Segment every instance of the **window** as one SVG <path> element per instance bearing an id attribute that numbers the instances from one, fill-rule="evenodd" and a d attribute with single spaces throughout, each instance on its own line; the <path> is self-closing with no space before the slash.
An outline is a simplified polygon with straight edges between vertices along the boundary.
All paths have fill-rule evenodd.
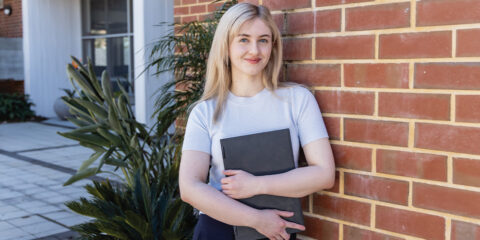
<path id="1" fill-rule="evenodd" d="M 97 77 L 100 78 L 103 71 L 107 70 L 112 81 L 117 81 L 128 90 L 129 94 L 133 95 L 133 40 L 132 7 L 132 0 L 82 0 L 82 39 L 83 59 L 92 59 Z M 114 88 L 117 88 L 114 83 Z"/>

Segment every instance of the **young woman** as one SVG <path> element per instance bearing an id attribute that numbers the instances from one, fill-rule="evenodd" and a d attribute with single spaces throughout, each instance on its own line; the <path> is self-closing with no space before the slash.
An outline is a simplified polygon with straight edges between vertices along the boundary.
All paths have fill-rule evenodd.
<path id="1" fill-rule="evenodd" d="M 188 119 L 183 146 L 179 178 L 181 196 L 183 200 L 201 211 L 198 224 L 195 229 L 194 239 L 233 239 L 233 226 L 249 226 L 271 239 L 291 239 L 285 228 L 304 230 L 304 226 L 286 221 L 281 217 L 290 217 L 294 213 L 275 210 L 257 210 L 235 200 L 262 194 L 299 198 L 320 190 L 330 188 L 334 183 L 335 167 L 327 133 L 318 106 L 312 93 L 303 86 L 278 82 L 278 77 L 282 62 L 282 44 L 279 32 L 267 8 L 246 3 L 240 3 L 230 8 L 222 17 L 217 27 L 208 59 L 205 90 L 201 99 L 193 108 Z M 241 170 L 225 170 L 219 139 L 275 130 L 289 128 L 296 167 L 298 163 L 299 146 L 303 147 L 308 166 L 294 169 L 285 173 L 265 176 L 254 176 Z M 208 184 L 206 177 L 210 172 Z"/>

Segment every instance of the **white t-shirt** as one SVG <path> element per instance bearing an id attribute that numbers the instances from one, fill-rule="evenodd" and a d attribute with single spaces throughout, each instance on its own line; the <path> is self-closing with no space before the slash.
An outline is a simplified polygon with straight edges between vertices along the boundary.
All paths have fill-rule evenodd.
<path id="1" fill-rule="evenodd" d="M 250 97 L 239 97 L 229 92 L 224 111 L 220 116 L 217 123 L 213 126 L 213 116 L 216 104 L 216 99 L 211 99 L 198 103 L 192 110 L 188 118 L 182 150 L 195 150 L 211 154 L 211 163 L 209 185 L 221 190 L 220 180 L 224 177 L 223 173 L 224 167 L 220 143 L 220 139 L 288 128 L 289 128 L 294 156 L 295 166 L 298 166 L 299 145 L 303 146 L 317 139 L 328 137 L 318 104 L 310 91 L 302 86 L 292 86 L 275 90 L 277 97 L 273 95 L 271 91 L 265 88 L 254 96 Z"/>

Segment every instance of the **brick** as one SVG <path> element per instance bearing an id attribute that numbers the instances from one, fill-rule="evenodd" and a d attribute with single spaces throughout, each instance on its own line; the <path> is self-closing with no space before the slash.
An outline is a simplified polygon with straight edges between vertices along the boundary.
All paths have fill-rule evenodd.
<path id="1" fill-rule="evenodd" d="M 263 4 L 271 10 L 281 10 L 290 9 L 303 8 L 307 8 L 311 7 L 311 1 L 309 0 L 298 0 L 294 1 L 288 0 L 263 0 Z"/>
<path id="2" fill-rule="evenodd" d="M 376 200 L 397 204 L 403 205 L 407 205 L 408 203 L 409 183 L 405 181 L 402 181 L 390 179 L 371 176 L 349 173 L 345 173 L 344 178 L 344 190 L 345 194 L 350 195 Z"/>
<path id="3" fill-rule="evenodd" d="M 415 125 L 415 147 L 429 149 L 452 152 L 475 154 L 480 154 L 480 149 L 476 143 L 480 143 L 480 128 L 457 126 L 453 126 L 441 124 L 417 123 Z"/>
<path id="4" fill-rule="evenodd" d="M 345 86 L 350 87 L 384 88 L 409 88 L 409 66 L 405 63 L 400 64 L 344 64 L 344 80 Z"/>
<path id="5" fill-rule="evenodd" d="M 182 0 L 182 5 L 193 4 L 197 3 L 197 0 Z"/>
<path id="6" fill-rule="evenodd" d="M 480 239 L 480 226 L 472 223 L 463 222 L 463 221 L 452 220 L 451 239 L 452 240 L 463 240 L 467 239 L 476 240 Z"/>
<path id="7" fill-rule="evenodd" d="M 317 239 L 328 240 L 338 240 L 339 236 L 339 224 L 321 219 L 313 217 L 308 216 L 304 216 L 304 224 L 305 222 L 306 231 L 301 233 L 303 235 Z"/>
<path id="8" fill-rule="evenodd" d="M 455 24 L 478 23 L 480 20 L 480 1 L 476 0 L 440 0 L 442 1 L 434 0 L 425 0 L 421 1 L 417 1 L 417 15 L 416 19 L 417 21 L 416 26 L 423 26 L 448 25 Z"/>
<path id="9" fill-rule="evenodd" d="M 189 14 L 189 7 L 175 7 L 174 10 L 174 15 L 182 15 Z"/>
<path id="10" fill-rule="evenodd" d="M 387 59 L 408 58 L 430 58 L 451 57 L 452 35 L 450 31 L 442 31 L 440 32 L 429 32 L 411 33 L 389 34 L 382 34 L 379 38 L 379 58 Z"/>
<path id="11" fill-rule="evenodd" d="M 336 171 L 335 174 L 335 182 L 333 187 L 329 189 L 324 189 L 324 191 L 332 192 L 337 193 L 339 193 L 340 181 L 340 175 L 339 171 Z"/>
<path id="12" fill-rule="evenodd" d="M 352 200 L 341 198 L 325 195 L 318 194 L 314 194 L 313 205 L 313 211 L 314 213 L 350 222 L 368 226 L 370 225 L 370 204 Z"/>
<path id="13" fill-rule="evenodd" d="M 281 34 L 283 34 L 285 33 L 284 26 L 284 15 L 283 13 L 281 14 L 272 14 L 272 17 L 278 28 Z"/>
<path id="14" fill-rule="evenodd" d="M 465 29 L 463 30 L 457 30 L 456 49 L 456 56 L 459 57 L 475 57 L 480 56 L 480 45 L 477 43 L 480 42 L 480 29 Z"/>
<path id="15" fill-rule="evenodd" d="M 189 22 L 198 21 L 198 16 L 182 16 L 181 19 L 181 23 L 185 23 Z"/>
<path id="16" fill-rule="evenodd" d="M 198 16 L 199 20 L 200 21 L 204 21 L 208 19 L 213 19 L 213 13 L 208 13 L 206 14 L 200 15 Z"/>
<path id="17" fill-rule="evenodd" d="M 206 5 L 198 5 L 196 6 L 190 6 L 190 14 L 192 14 L 205 13 L 206 11 Z"/>
<path id="18" fill-rule="evenodd" d="M 364 35 L 360 36 L 350 36 L 328 37 L 322 37 L 316 38 L 316 59 L 369 59 L 374 58 L 375 37 L 372 35 Z"/>
<path id="19" fill-rule="evenodd" d="M 382 29 L 406 27 L 410 27 L 410 3 L 396 3 L 392 4 L 385 4 L 362 7 L 350 8 L 346 8 L 346 31 L 364 30 Z"/>
<path id="20" fill-rule="evenodd" d="M 210 12 L 216 11 L 217 9 L 221 7 L 224 3 L 222 2 L 213 2 L 207 5 L 207 11 Z"/>
<path id="21" fill-rule="evenodd" d="M 293 13 L 287 14 L 287 34 L 302 34 L 315 33 L 332 32 L 336 32 L 340 31 L 341 27 L 341 12 L 340 8 L 335 10 L 331 10 L 311 12 L 305 12 Z"/>
<path id="22" fill-rule="evenodd" d="M 340 73 L 341 75 L 340 65 L 336 64 L 288 64 L 287 67 L 287 77 L 288 81 L 292 81 L 310 86 L 335 86 L 339 87 L 341 83 L 340 82 Z"/>
<path id="23" fill-rule="evenodd" d="M 380 92 L 378 96 L 378 105 L 379 109 L 378 112 L 379 116 L 396 117 L 419 119 L 446 120 L 450 119 L 450 94 L 424 94 L 408 93 Z"/>
<path id="24" fill-rule="evenodd" d="M 372 2 L 375 0 L 316 0 L 316 5 L 317 7 L 322 6 L 336 5 L 343 4 L 357 3 L 364 2 Z"/>
<path id="25" fill-rule="evenodd" d="M 469 217 L 480 218 L 480 205 L 478 204 L 480 201 L 480 192 L 476 192 L 459 189 L 420 183 L 413 183 L 413 199 L 412 204 L 416 207 L 454 214 Z"/>
<path id="26" fill-rule="evenodd" d="M 339 140 L 340 138 L 340 118 L 336 117 L 323 117 L 324 122 L 326 126 L 329 137 L 329 139 Z"/>
<path id="27" fill-rule="evenodd" d="M 283 59 L 286 60 L 311 60 L 312 50 L 311 38 L 294 38 L 292 39 L 284 39 L 283 42 Z"/>
<path id="28" fill-rule="evenodd" d="M 403 238 L 394 237 L 392 236 L 376 232 L 347 225 L 343 225 L 343 240 L 360 240 L 358 239 L 365 240 L 402 240 Z"/>
<path id="29" fill-rule="evenodd" d="M 0 13 L 0 37 L 13 38 L 21 38 L 23 34 L 22 31 L 22 1 L 18 0 L 4 0 L 3 2 L 4 6 L 9 5 L 12 7 L 12 12 L 10 16 L 4 15 L 2 10 Z"/>
<path id="30" fill-rule="evenodd" d="M 336 144 L 331 144 L 332 149 L 334 156 L 335 163 L 336 167 L 343 168 L 358 170 L 367 171 L 371 171 L 372 151 L 371 149 L 367 148 L 349 146 Z"/>
<path id="31" fill-rule="evenodd" d="M 376 228 L 403 234 L 422 238 L 426 239 L 439 240 L 445 239 L 445 222 L 444 218 L 427 214 L 420 213 L 412 211 L 398 209 L 376 205 Z"/>
<path id="32" fill-rule="evenodd" d="M 480 109 L 480 96 L 478 95 L 456 95 L 456 99 L 455 101 L 456 105 L 455 110 L 455 121 L 460 122 L 467 122 L 480 123 L 480 111 L 477 110 Z"/>
<path id="33" fill-rule="evenodd" d="M 476 187 L 480 187 L 480 160 L 471 159 L 463 158 L 453 158 L 453 182 L 457 184 L 467 185 Z"/>
<path id="34" fill-rule="evenodd" d="M 447 156 L 437 155 L 432 154 L 398 151 L 379 149 L 377 149 L 376 158 L 376 168 L 377 172 L 402 176 L 439 181 L 447 181 Z"/>
<path id="35" fill-rule="evenodd" d="M 315 91 L 315 96 L 323 113 L 331 113 L 359 114 L 365 115 L 372 115 L 374 111 L 375 98 L 375 94 L 373 92 L 347 91 Z"/>
<path id="36" fill-rule="evenodd" d="M 480 89 L 480 63 L 417 63 L 415 66 L 414 79 L 415 77 L 414 87 L 417 88 L 440 89 L 455 89 L 476 90 Z"/>
<path id="37" fill-rule="evenodd" d="M 388 121 L 365 120 L 361 119 L 354 119 L 344 118 L 344 141 L 362 142 L 376 144 L 399 146 L 408 147 L 408 123 Z"/>
<path id="38" fill-rule="evenodd" d="M 237 2 L 246 2 L 257 5 L 259 4 L 259 0 L 241 0 Z"/>
<path id="39" fill-rule="evenodd" d="M 307 195 L 307 196 L 301 198 L 302 211 L 303 210 L 305 212 L 310 212 L 309 201 L 309 196 L 311 195 Z"/>

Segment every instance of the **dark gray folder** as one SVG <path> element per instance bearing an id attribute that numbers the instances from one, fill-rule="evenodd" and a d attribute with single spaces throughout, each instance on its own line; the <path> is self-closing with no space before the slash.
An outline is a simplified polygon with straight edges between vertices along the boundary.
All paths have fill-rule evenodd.
<path id="1" fill-rule="evenodd" d="M 294 159 L 289 129 L 273 131 L 222 139 L 220 141 L 223 156 L 224 164 L 226 170 L 243 170 L 257 176 L 276 174 L 283 173 L 295 168 Z M 257 209 L 275 209 L 294 212 L 294 216 L 289 218 L 284 218 L 288 221 L 304 225 L 300 199 L 268 195 L 258 195 L 253 197 L 239 200 L 241 202 Z M 266 237 L 252 228 L 240 226 L 235 226 L 235 239 L 242 240 L 260 239 Z M 287 228 L 289 234 L 300 232 L 300 230 Z"/>

